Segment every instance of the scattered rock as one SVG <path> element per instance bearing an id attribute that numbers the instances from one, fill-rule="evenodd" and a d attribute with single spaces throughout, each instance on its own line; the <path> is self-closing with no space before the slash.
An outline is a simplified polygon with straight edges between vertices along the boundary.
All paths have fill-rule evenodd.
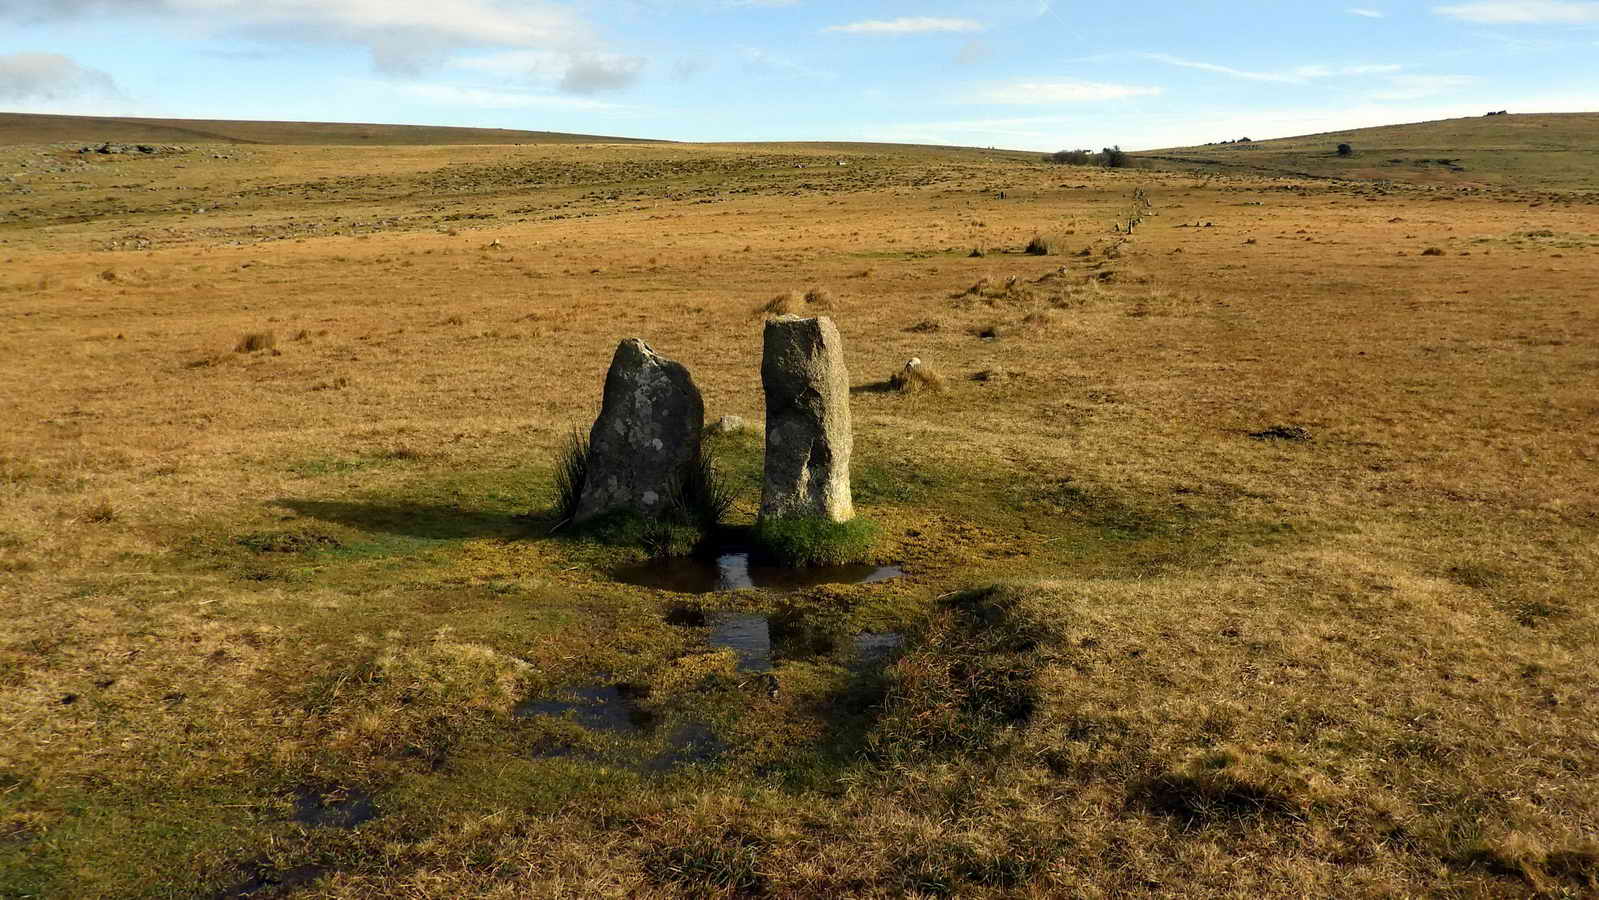
<path id="1" fill-rule="evenodd" d="M 803 318 L 787 315 L 768 320 L 765 326 L 762 380 L 766 401 L 766 448 L 761 517 L 814 516 L 842 522 L 854 517 L 849 475 L 852 435 L 849 405 L 849 378 L 844 359 L 842 338 L 830 317 Z"/>
<path id="2" fill-rule="evenodd" d="M 744 418 L 734 415 L 723 415 L 710 427 L 713 432 L 719 434 L 732 434 L 741 432 L 747 428 Z"/>
<path id="3" fill-rule="evenodd" d="M 575 520 L 581 523 L 611 511 L 627 509 L 652 517 L 662 510 L 672 488 L 699 456 L 704 414 L 702 397 L 685 366 L 655 353 L 642 339 L 632 338 L 621 341 L 607 375 L 602 410 L 591 431 L 589 465 Z"/>

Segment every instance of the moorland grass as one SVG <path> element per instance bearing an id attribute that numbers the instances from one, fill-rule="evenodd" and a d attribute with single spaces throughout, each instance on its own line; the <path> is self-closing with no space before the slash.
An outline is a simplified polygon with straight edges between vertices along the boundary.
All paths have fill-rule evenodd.
<path id="1" fill-rule="evenodd" d="M 1182 227 L 1111 236 L 1132 185 L 1123 172 L 1049 169 L 1002 153 L 871 147 L 821 185 L 807 162 L 841 151 L 806 146 L 238 147 L 239 159 L 87 159 L 60 181 L 42 173 L 5 238 L 11 339 L 0 359 L 0 633 L 0 896 L 122 897 L 217 895 L 259 876 L 324 896 L 1143 896 L 1585 896 L 1599 889 L 1591 698 L 1597 662 L 1591 349 L 1599 337 L 1580 288 L 1599 277 L 1591 252 L 1591 199 L 1549 187 L 1594 171 L 1581 153 L 1540 154 L 1537 182 L 1495 187 L 1535 153 L 1433 147 L 1387 167 L 1381 141 L 1349 137 L 1363 150 L 1331 179 L 1140 172 L 1139 182 Z M 859 286 L 846 336 L 852 371 L 889 373 L 914 354 L 936 359 L 954 384 L 932 403 L 867 390 L 853 395 L 856 506 L 882 528 L 873 554 L 908 573 L 883 583 L 691 598 L 617 583 L 640 549 L 547 537 L 554 500 L 550 454 L 595 397 L 620 329 L 637 330 L 690 366 L 710 408 L 759 418 L 752 302 L 795 283 Z M 650 734 L 612 735 L 525 706 L 624 683 L 659 724 Z M 736 654 L 708 643 L 717 612 L 771 616 L 773 683 L 739 670 Z M 370 793 L 379 817 L 348 830 L 293 821 L 298 791 Z M 753 522 L 759 435 L 708 438 L 743 493 L 728 518 Z M 1021 246 L 1042 222 L 1073 236 L 1069 263 L 1008 253 L 967 260 L 950 248 Z M 646 767 L 696 715 L 724 749 L 662 773 Z M 318 338 L 184 367 L 265 326 Z M 857 633 L 903 633 L 903 649 L 872 662 L 854 653 Z M 57 159 L 71 150 L 3 145 L 0 163 Z M 1559 117 L 1507 116 L 1493 125 L 1555 135 Z M 1249 439 L 1275 422 L 1302 423 L 1314 441 Z M 417 205 L 480 210 L 443 231 Z M 131 218 L 106 206 L 135 177 L 143 183 Z M 1027 329 L 1022 317 L 1046 307 L 1070 327 Z M 969 337 L 989 321 L 1012 329 L 1000 344 Z M 1029 622 L 1049 623 L 1028 651 L 1013 636 Z M 1027 203 L 993 200 L 984 184 L 1014 186 Z M 101 497 L 118 512 L 111 524 L 83 517 Z M 1241 165 L 1267 149 L 1214 152 Z"/>
<path id="2" fill-rule="evenodd" d="M 779 565 L 790 567 L 834 566 L 868 561 L 879 532 L 878 526 L 861 516 L 841 523 L 821 517 L 789 516 L 762 518 L 752 532 L 757 547 Z"/>

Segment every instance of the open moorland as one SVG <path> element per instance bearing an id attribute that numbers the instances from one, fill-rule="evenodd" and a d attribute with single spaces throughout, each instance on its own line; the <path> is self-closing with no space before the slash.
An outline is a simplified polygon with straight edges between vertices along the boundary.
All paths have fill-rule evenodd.
<path id="1" fill-rule="evenodd" d="M 1110 170 L 1045 164 L 1037 154 L 851 144 L 433 143 L 390 135 L 387 147 L 172 134 L 10 130 L 0 167 L 0 897 L 1405 896 L 1592 895 L 1599 887 L 1599 205 L 1594 166 L 1476 173 L 1489 148 L 1543 124 L 1599 132 L 1589 118 L 1509 116 L 1449 124 L 1448 166 L 1383 165 L 1378 132 L 1185 154 L 1226 161 L 1282 153 L 1281 171 L 1216 164 Z M 621 581 L 644 554 L 558 530 L 551 470 L 563 440 L 592 421 L 617 340 L 636 335 L 692 371 L 711 419 L 737 414 L 755 429 L 706 439 L 740 494 L 730 525 L 749 525 L 759 500 L 761 311 L 773 302 L 836 319 L 852 373 L 856 509 L 879 526 L 869 562 L 904 570 L 886 582 L 696 595 Z M 1339 174 L 1299 161 L 1342 140 L 1358 153 Z M 889 379 L 912 356 L 939 374 L 902 388 Z M 764 628 L 758 647 L 727 640 L 727 621 Z"/>

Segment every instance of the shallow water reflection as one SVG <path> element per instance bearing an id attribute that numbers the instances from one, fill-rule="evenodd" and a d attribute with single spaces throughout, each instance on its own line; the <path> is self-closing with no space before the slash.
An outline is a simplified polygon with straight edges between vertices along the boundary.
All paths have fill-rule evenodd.
<path id="1" fill-rule="evenodd" d="M 689 594 L 700 594 L 753 588 L 785 593 L 830 584 L 862 584 L 879 582 L 902 576 L 904 572 L 899 567 L 865 565 L 799 568 L 787 568 L 753 563 L 749 551 L 736 551 L 722 554 L 714 559 L 684 558 L 650 562 L 621 569 L 614 574 L 617 580 L 634 585 Z"/>

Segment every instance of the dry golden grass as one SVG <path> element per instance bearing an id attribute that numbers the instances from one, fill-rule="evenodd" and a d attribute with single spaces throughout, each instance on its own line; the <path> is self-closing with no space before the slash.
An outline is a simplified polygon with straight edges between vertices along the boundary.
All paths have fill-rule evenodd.
<path id="1" fill-rule="evenodd" d="M 935 368 L 917 358 L 914 358 L 889 378 L 889 386 L 902 393 L 918 393 L 922 392 L 943 393 L 947 390 L 947 382 L 943 375 Z"/>
<path id="2" fill-rule="evenodd" d="M 918 148 L 640 145 L 497 147 L 228 147 L 227 156 L 83 159 L 49 147 L 0 149 L 0 161 L 47 160 L 0 211 L 0 382 L 8 386 L 0 420 L 0 895 L 111 897 L 212 895 L 261 874 L 302 872 L 315 896 L 1266 896 L 1581 895 L 1598 891 L 1599 451 L 1592 199 L 1573 194 L 1533 208 L 1516 192 L 1047 167 L 1026 156 Z M 574 427 L 588 427 L 616 340 L 636 334 L 692 370 L 708 412 L 760 422 L 759 330 L 750 301 L 797 285 L 848 285 L 838 319 L 858 385 L 921 355 L 942 370 L 946 390 L 909 398 L 864 389 L 853 396 L 857 505 L 883 528 L 878 553 L 910 574 L 886 585 L 823 588 L 790 598 L 686 598 L 630 587 L 610 577 L 630 552 L 548 538 L 552 454 Z M 657 775 L 618 761 L 658 752 L 665 734 L 619 742 L 565 720 L 517 718 L 517 703 L 598 678 L 636 688 L 654 716 L 708 710 L 726 751 L 718 762 Z M 761 608 L 799 633 L 908 630 L 903 656 L 855 675 L 821 638 L 779 659 L 775 699 L 670 616 L 693 602 Z M 292 822 L 297 790 L 371 793 L 379 817 L 350 831 Z M 731 437 L 716 449 L 741 485 L 759 470 L 759 437 Z M 1129 237 L 1110 230 L 1139 185 L 1159 212 Z M 1044 221 L 1061 243 L 1047 259 L 970 247 L 1021 247 Z M 229 353 L 241 334 L 295 334 L 270 353 Z"/>

